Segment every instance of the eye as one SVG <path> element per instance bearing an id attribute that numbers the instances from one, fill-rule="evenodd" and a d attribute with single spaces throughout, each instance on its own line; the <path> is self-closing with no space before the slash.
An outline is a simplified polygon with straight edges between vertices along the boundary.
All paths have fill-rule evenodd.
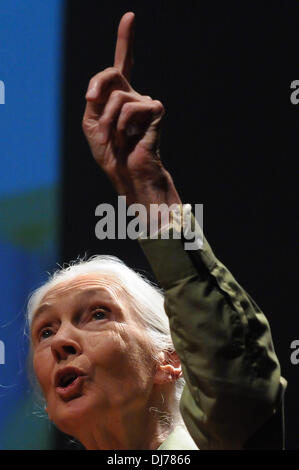
<path id="1" fill-rule="evenodd" d="M 50 337 L 51 335 L 52 337 L 53 331 L 49 328 L 43 328 L 40 333 L 39 336 L 39 340 L 41 341 Z"/>
<path id="2" fill-rule="evenodd" d="M 107 310 L 102 307 L 97 307 L 92 310 L 92 319 L 97 320 L 101 320 L 106 318 L 107 316 L 106 311 Z"/>

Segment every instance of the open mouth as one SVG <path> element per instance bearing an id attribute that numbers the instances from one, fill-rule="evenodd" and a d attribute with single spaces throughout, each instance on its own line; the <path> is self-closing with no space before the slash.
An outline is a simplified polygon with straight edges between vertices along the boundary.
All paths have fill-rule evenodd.
<path id="1" fill-rule="evenodd" d="M 82 392 L 83 381 L 86 376 L 82 371 L 76 368 L 72 367 L 66 367 L 56 373 L 55 380 L 55 385 L 57 393 L 64 399 L 68 400 L 80 396 Z"/>
<path id="2" fill-rule="evenodd" d="M 71 373 L 73 374 L 68 374 L 62 377 L 59 381 L 59 387 L 65 388 L 72 383 L 73 383 L 78 376 L 79 375 L 75 374 Z"/>
<path id="3" fill-rule="evenodd" d="M 65 388 L 66 387 L 76 380 L 76 378 L 85 375 L 81 370 L 75 367 L 65 367 L 57 372 L 55 376 L 55 387 L 61 387 Z"/>

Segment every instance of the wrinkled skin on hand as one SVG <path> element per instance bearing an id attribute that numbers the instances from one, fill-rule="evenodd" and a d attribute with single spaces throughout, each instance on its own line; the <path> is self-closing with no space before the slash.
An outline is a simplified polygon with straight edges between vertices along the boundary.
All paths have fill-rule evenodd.
<path id="1" fill-rule="evenodd" d="M 161 121 L 164 114 L 164 108 L 161 102 L 140 94 L 133 89 L 130 84 L 130 76 L 133 60 L 134 13 L 129 12 L 124 15 L 119 24 L 115 54 L 114 65 L 95 75 L 90 81 L 86 95 L 86 106 L 82 126 L 94 158 L 99 165 L 109 177 L 118 193 L 126 196 L 128 204 L 139 202 L 148 208 L 151 203 L 181 204 L 180 199 L 175 189 L 172 178 L 161 163 L 159 152 L 159 142 Z"/>

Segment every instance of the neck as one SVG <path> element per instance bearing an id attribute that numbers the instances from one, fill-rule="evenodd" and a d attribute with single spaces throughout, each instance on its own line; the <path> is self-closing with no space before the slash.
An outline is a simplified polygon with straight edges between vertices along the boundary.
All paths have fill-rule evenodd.
<path id="1" fill-rule="evenodd" d="M 138 410 L 131 410 L 124 412 L 124 408 L 111 410 L 106 413 L 101 412 L 93 414 L 100 417 L 97 421 L 92 420 L 84 429 L 80 427 L 80 431 L 76 436 L 87 450 L 156 450 L 168 436 L 173 429 L 170 411 L 166 403 L 161 404 L 161 395 L 159 392 L 159 405 L 155 399 Z"/>

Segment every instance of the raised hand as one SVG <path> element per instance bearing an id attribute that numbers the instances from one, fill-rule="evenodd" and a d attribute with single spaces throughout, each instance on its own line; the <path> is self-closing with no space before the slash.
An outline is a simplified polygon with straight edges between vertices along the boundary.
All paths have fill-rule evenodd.
<path id="1" fill-rule="evenodd" d="M 162 165 L 159 155 L 159 146 L 160 124 L 165 110 L 161 102 L 139 94 L 132 88 L 129 81 L 133 62 L 134 13 L 129 12 L 124 15 L 119 23 L 114 62 L 114 66 L 106 69 L 93 77 L 90 81 L 86 97 L 87 102 L 83 120 L 83 129 L 95 159 L 111 180 L 119 194 L 126 195 L 128 204 L 135 202 L 142 203 L 147 206 L 151 203 L 180 203 L 179 197 L 174 187 L 171 177 Z"/>

